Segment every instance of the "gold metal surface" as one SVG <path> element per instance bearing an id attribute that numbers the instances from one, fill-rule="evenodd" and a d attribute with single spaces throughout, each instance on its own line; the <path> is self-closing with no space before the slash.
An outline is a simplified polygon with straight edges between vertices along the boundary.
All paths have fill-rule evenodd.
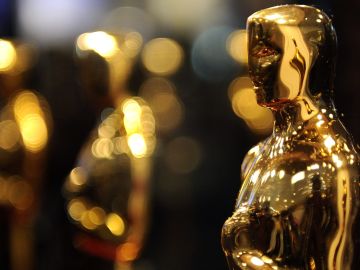
<path id="1" fill-rule="evenodd" d="M 222 232 L 222 244 L 230 269 L 301 269 L 354 270 L 359 268 L 360 240 L 359 157 L 351 137 L 340 121 L 331 99 L 333 88 L 336 42 L 336 35 L 329 18 L 321 11 L 313 7 L 294 5 L 285 5 L 262 10 L 249 17 L 248 22 L 249 62 L 249 73 L 254 84 L 258 103 L 272 109 L 275 120 L 273 132 L 271 136 L 253 148 L 245 158 L 242 167 L 242 176 L 243 184 L 238 196 L 234 213 L 225 223 Z"/>

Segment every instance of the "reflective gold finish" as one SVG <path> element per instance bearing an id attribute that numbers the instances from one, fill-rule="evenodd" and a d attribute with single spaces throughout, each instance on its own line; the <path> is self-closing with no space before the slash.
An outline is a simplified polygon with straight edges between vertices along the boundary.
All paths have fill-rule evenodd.
<path id="1" fill-rule="evenodd" d="M 253 148 L 246 157 L 242 166 L 242 174 L 243 184 L 238 196 L 234 214 L 225 222 L 222 233 L 222 244 L 230 269 L 301 269 L 354 270 L 359 268 L 360 263 L 359 162 L 359 157 L 351 137 L 339 120 L 331 99 L 333 88 L 333 81 L 336 35 L 329 18 L 319 10 L 309 6 L 287 5 L 262 10 L 248 18 L 249 64 L 250 75 L 254 83 L 258 103 L 272 109 L 275 119 L 274 129 L 271 136 Z"/>

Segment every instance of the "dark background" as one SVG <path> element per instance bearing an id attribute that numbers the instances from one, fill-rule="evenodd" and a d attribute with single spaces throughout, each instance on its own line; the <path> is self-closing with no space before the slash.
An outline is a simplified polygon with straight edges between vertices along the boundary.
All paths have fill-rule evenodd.
<path id="1" fill-rule="evenodd" d="M 198 76 L 194 71 L 190 60 L 193 40 L 185 37 L 184 33 L 174 32 L 165 25 L 158 24 L 152 37 L 163 36 L 170 37 L 176 40 L 182 45 L 185 52 L 185 59 L 181 68 L 171 79 L 177 87 L 177 93 L 185 108 L 185 117 L 181 125 L 171 134 L 160 138 L 163 144 L 178 136 L 186 136 L 195 139 L 201 147 L 202 157 L 200 164 L 192 173 L 180 175 L 166 171 L 161 146 L 156 153 L 154 174 L 151 184 L 151 221 L 146 244 L 142 255 L 137 264 L 138 269 L 171 270 L 212 269 L 227 269 L 226 262 L 221 249 L 220 240 L 221 227 L 227 217 L 231 215 L 236 196 L 240 186 L 239 174 L 241 161 L 248 149 L 266 135 L 256 135 L 249 130 L 244 122 L 233 113 L 227 94 L 227 88 L 232 80 L 247 71 L 237 64 L 227 74 L 216 81 L 209 81 Z M 97 121 L 98 113 L 85 94 L 77 77 L 78 71 L 74 62 L 72 42 L 41 45 L 39 58 L 33 75 L 28 83 L 28 87 L 38 90 L 49 102 L 54 122 L 53 133 L 50 141 L 41 212 L 36 224 L 36 269 L 112 269 L 112 263 L 88 256 L 74 249 L 71 237 L 72 227 L 68 222 L 61 190 L 65 177 L 74 165 L 79 150 Z M 340 113 L 344 113 L 343 122 L 358 143 L 360 138 L 359 122 L 360 44 L 359 1 L 288 1 L 232 0 L 222 2 L 228 12 L 228 19 L 220 24 L 235 28 L 245 28 L 246 18 L 256 10 L 279 4 L 292 3 L 315 5 L 323 10 L 332 17 L 339 41 L 335 103 Z M 18 23 L 19 0 L 0 0 L 0 37 L 23 38 Z M 136 95 L 139 87 L 146 77 L 144 70 L 139 63 L 135 69 L 131 83 L 131 88 Z M 123 5 L 137 5 L 143 8 L 144 4 L 134 1 L 103 1 L 108 9 Z"/>

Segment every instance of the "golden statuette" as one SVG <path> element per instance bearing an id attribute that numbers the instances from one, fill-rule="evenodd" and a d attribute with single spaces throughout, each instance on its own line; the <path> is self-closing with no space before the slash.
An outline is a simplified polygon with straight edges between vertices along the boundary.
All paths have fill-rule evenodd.
<path id="1" fill-rule="evenodd" d="M 336 50 L 336 33 L 328 16 L 317 8 L 300 5 L 285 5 L 266 9 L 257 12 L 248 18 L 247 29 L 248 37 L 249 73 L 254 85 L 258 104 L 270 108 L 274 115 L 275 121 L 272 135 L 251 150 L 245 159 L 242 172 L 243 183 L 237 199 L 234 213 L 224 224 L 222 232 L 222 244 L 230 270 L 243 269 L 341 270 L 360 269 L 360 204 L 359 157 L 352 138 L 339 119 L 332 100 Z"/>

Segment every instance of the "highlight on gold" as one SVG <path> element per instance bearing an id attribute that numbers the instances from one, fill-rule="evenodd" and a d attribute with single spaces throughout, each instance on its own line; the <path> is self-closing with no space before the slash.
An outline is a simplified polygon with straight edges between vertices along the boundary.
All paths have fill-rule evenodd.
<path id="1" fill-rule="evenodd" d="M 148 42 L 145 46 L 142 53 L 142 60 L 143 64 L 148 71 L 157 75 L 165 76 L 174 74 L 180 67 L 183 61 L 183 51 L 180 45 L 174 40 L 167 38 L 157 38 Z"/>
<path id="2" fill-rule="evenodd" d="M 299 5 L 285 5 L 261 10 L 249 17 L 247 28 L 249 43 L 249 74 L 255 86 L 253 91 L 235 91 L 249 84 L 249 79 L 239 78 L 232 83 L 230 89 L 234 110 L 240 117 L 251 120 L 262 114 L 252 110 L 255 103 L 255 91 L 258 103 L 271 109 L 275 119 L 273 130 L 270 136 L 251 149 L 242 163 L 242 184 L 232 216 L 226 220 L 222 230 L 222 244 L 230 269 L 350 269 L 357 269 L 359 260 L 356 253 L 359 247 L 360 210 L 359 205 L 359 156 L 352 138 L 341 122 L 331 99 L 333 89 L 336 40 L 336 34 L 330 20 L 324 12 L 309 6 Z M 309 78 L 321 78 L 316 81 Z M 239 105 L 234 100 L 239 99 Z"/>
<path id="3" fill-rule="evenodd" d="M 47 116 L 46 108 L 44 108 L 44 101 L 40 100 L 34 93 L 26 90 L 21 92 L 14 98 L 13 105 L 13 110 L 16 122 L 17 122 L 22 139 L 23 142 L 26 149 L 31 152 L 36 153 L 42 150 L 46 146 L 48 139 L 48 135 Z"/>
<path id="4" fill-rule="evenodd" d="M 273 116 L 270 110 L 261 106 L 257 104 L 256 97 L 253 88 L 252 80 L 248 77 L 238 77 L 231 83 L 228 91 L 232 106 L 233 110 L 237 116 L 243 119 L 251 130 L 256 133 L 265 134 L 269 133 L 272 129 L 274 120 Z"/>

